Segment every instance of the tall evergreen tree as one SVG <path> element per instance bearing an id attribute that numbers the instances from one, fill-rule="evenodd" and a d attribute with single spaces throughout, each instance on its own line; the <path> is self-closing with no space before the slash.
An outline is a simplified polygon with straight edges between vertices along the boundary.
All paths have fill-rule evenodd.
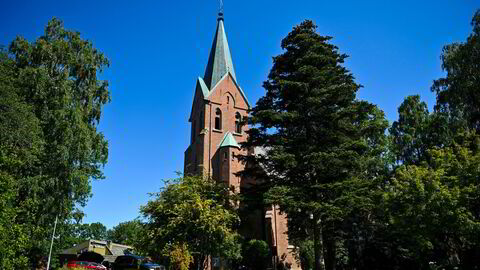
<path id="1" fill-rule="evenodd" d="M 396 160 L 402 164 L 417 164 L 420 162 L 425 160 L 426 151 L 429 145 L 428 136 L 428 132 L 430 116 L 426 103 L 420 101 L 420 95 L 416 95 L 414 96 L 408 96 L 400 106 L 398 109 L 399 119 L 393 123 L 392 127 L 389 130 L 392 140 L 392 152 L 394 153 Z"/>
<path id="2" fill-rule="evenodd" d="M 267 154 L 247 157 L 247 161 L 253 162 L 265 172 L 260 176 L 273 185 L 268 194 L 270 202 L 278 204 L 284 212 L 291 213 L 289 221 L 292 225 L 303 224 L 311 217 L 315 256 L 315 269 L 322 269 L 322 238 L 325 248 L 325 265 L 327 269 L 335 269 L 337 244 L 343 224 L 353 209 L 368 205 L 369 201 L 366 191 L 383 167 L 381 157 L 384 150 L 385 140 L 384 132 L 388 125 L 382 112 L 376 106 L 364 101 L 356 100 L 356 92 L 362 87 L 355 82 L 353 75 L 343 66 L 346 55 L 339 53 L 337 47 L 329 43 L 330 37 L 316 33 L 316 26 L 312 21 L 306 20 L 294 28 L 281 43 L 283 53 L 273 58 L 274 63 L 267 80 L 263 85 L 267 93 L 257 103 L 251 112 L 249 138 L 244 147 L 264 147 Z M 254 170 L 245 170 L 246 175 Z"/>

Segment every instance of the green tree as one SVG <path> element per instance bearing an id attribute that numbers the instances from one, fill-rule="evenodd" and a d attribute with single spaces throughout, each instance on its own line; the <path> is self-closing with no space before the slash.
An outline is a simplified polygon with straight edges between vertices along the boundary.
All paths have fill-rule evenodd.
<path id="1" fill-rule="evenodd" d="M 84 240 L 92 239 L 99 240 L 105 240 L 107 237 L 107 231 L 106 226 L 99 222 L 95 222 L 97 223 L 83 224 L 78 224 L 77 227 L 77 234 L 79 239 Z"/>
<path id="2" fill-rule="evenodd" d="M 467 39 L 467 41 L 462 43 L 455 43 L 445 46 L 441 57 L 443 70 L 447 72 L 447 76 L 434 81 L 431 90 L 437 94 L 437 104 L 435 108 L 437 111 L 447 113 L 450 117 L 450 121 L 455 124 L 455 128 L 462 126 L 474 129 L 480 132 L 480 92 L 477 90 L 480 89 L 480 10 L 477 10 L 472 20 L 473 31 Z"/>
<path id="3" fill-rule="evenodd" d="M 18 74 L 15 69 L 15 62 L 9 58 L 7 52 L 0 48 L 0 269 L 25 269 L 28 265 L 28 253 L 31 246 L 29 236 L 29 228 L 22 223 L 21 210 L 18 206 L 18 198 L 21 193 L 21 183 L 28 181 L 35 177 L 34 169 L 38 161 L 38 157 L 43 149 L 42 133 L 40 128 L 40 124 L 33 111 L 33 107 L 26 103 L 19 93 L 19 89 L 15 84 L 15 79 Z"/>
<path id="4" fill-rule="evenodd" d="M 475 262 L 471 255 L 479 252 L 480 215 L 478 209 L 480 209 L 479 197 L 480 183 L 476 180 L 480 174 L 480 154 L 478 150 L 480 146 L 478 137 L 469 134 L 470 140 L 463 145 L 455 144 L 451 147 L 429 150 L 432 159 L 431 166 L 403 165 L 397 169 L 384 195 L 385 203 L 382 207 L 387 210 L 388 231 L 394 244 L 392 253 L 399 260 L 410 261 L 410 268 L 426 268 L 431 261 L 442 267 L 460 267 L 464 269 L 474 269 Z M 470 150 L 472 143 L 476 145 L 477 151 Z"/>
<path id="5" fill-rule="evenodd" d="M 428 111 L 427 104 L 424 102 L 420 102 L 420 98 L 419 94 L 414 96 L 408 96 L 400 106 L 398 109 L 399 119 L 395 121 L 389 131 L 393 141 L 392 148 L 397 161 L 398 161 L 402 164 L 417 164 L 422 161 L 425 161 L 425 157 L 426 151 L 429 147 L 428 129 L 430 115 Z"/>
<path id="6" fill-rule="evenodd" d="M 267 93 L 257 103 L 251 112 L 249 138 L 244 147 L 265 147 L 267 154 L 247 157 L 254 164 L 258 164 L 266 172 L 261 176 L 274 186 L 269 192 L 269 202 L 279 204 L 282 210 L 290 215 L 289 220 L 290 224 L 302 224 L 312 216 L 313 235 L 315 255 L 315 269 L 321 269 L 322 237 L 325 248 L 325 264 L 327 269 L 335 269 L 337 244 L 342 224 L 346 219 L 354 205 L 367 205 L 369 199 L 363 195 L 372 183 L 369 179 L 385 168 L 381 156 L 385 149 L 386 140 L 384 132 L 388 125 L 382 112 L 375 106 L 364 101 L 356 101 L 356 93 L 361 86 L 355 82 L 351 73 L 342 65 L 347 55 L 338 53 L 338 48 L 328 42 L 332 38 L 319 35 L 313 22 L 307 20 L 295 27 L 282 41 L 281 46 L 284 52 L 272 59 L 274 63 L 267 80 L 263 85 Z"/>
<path id="7" fill-rule="evenodd" d="M 193 260 L 191 255 L 186 244 L 186 243 L 181 244 L 181 245 L 177 243 L 172 245 L 167 245 L 165 250 L 164 253 L 168 257 L 170 262 L 170 266 L 169 269 L 174 270 L 188 270 L 190 265 L 191 264 Z"/>
<path id="8" fill-rule="evenodd" d="M 144 226 L 140 220 L 137 219 L 130 221 L 120 223 L 107 232 L 107 238 L 113 242 L 123 244 L 135 246 L 138 249 L 137 245 L 140 240 L 142 235 L 145 233 Z"/>
<path id="9" fill-rule="evenodd" d="M 161 192 L 153 194 L 154 198 L 145 205 L 141 207 L 141 211 L 147 220 L 145 237 L 143 241 L 148 250 L 150 255 L 158 257 L 163 254 L 173 245 L 196 257 L 196 263 L 206 263 L 207 255 L 218 256 L 224 258 L 236 260 L 240 259 L 240 250 L 239 237 L 234 228 L 239 224 L 239 217 L 230 205 L 232 199 L 228 187 L 218 183 L 211 179 L 200 176 L 183 176 L 185 177 L 167 181 Z"/>
<path id="10" fill-rule="evenodd" d="M 101 133 L 97 131 L 102 106 L 110 100 L 107 82 L 98 80 L 96 75 L 110 64 L 103 54 L 94 47 L 90 41 L 83 40 L 78 32 L 66 30 L 60 20 L 52 19 L 45 29 L 45 34 L 32 43 L 19 36 L 9 45 L 9 55 L 2 53 L 0 78 L 2 121 L 0 121 L 1 151 L 0 169 L 2 174 L 0 186 L 8 185 L 8 194 L 9 218 L 5 217 L 0 222 L 4 228 L 21 228 L 29 242 L 14 256 L 5 259 L 28 258 L 30 264 L 34 264 L 47 255 L 54 220 L 57 215 L 61 224 L 72 219 L 76 205 L 83 206 L 91 194 L 90 180 L 103 178 L 101 166 L 106 163 L 108 153 L 107 142 Z M 8 252 L 0 256 L 10 256 Z"/>
<path id="11" fill-rule="evenodd" d="M 267 268 L 268 258 L 269 252 L 270 252 L 268 244 L 262 240 L 253 239 L 244 243 L 242 247 L 242 255 L 243 259 L 242 261 L 244 265 L 248 267 L 248 269 L 257 270 L 262 270 Z"/>

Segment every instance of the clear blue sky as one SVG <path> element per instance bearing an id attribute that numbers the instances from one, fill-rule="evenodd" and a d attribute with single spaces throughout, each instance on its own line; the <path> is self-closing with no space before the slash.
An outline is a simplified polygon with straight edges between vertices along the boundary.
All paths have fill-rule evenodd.
<path id="1" fill-rule="evenodd" d="M 148 192 L 157 192 L 162 185 L 162 179 L 175 177 L 175 172 L 183 169 L 183 154 L 188 145 L 190 128 L 188 123 L 196 77 L 203 75 L 216 26 L 216 16 L 219 4 L 217 0 L 177 1 L 84 1 L 5 1 L 0 4 L 0 44 L 7 45 L 18 34 L 32 41 L 41 35 L 49 19 L 55 16 L 63 20 L 67 28 L 79 31 L 111 60 L 111 67 L 100 77 L 110 81 L 112 100 L 104 109 L 100 127 L 109 141 L 109 160 L 104 170 L 107 179 L 93 182 L 93 196 L 84 209 L 86 215 L 84 223 L 101 222 L 110 228 L 121 222 L 133 219 L 139 215 L 139 207 L 149 200 Z M 471 31 L 470 22 L 476 8 L 480 8 L 479 0 L 393 1 L 291 1 L 283 0 L 239 1 L 225 0 L 225 26 L 238 80 L 253 105 L 264 92 L 261 85 L 272 65 L 271 57 L 280 53 L 280 41 L 295 25 L 308 18 L 316 22 L 320 34 L 334 36 L 333 42 L 344 53 L 351 55 L 345 64 L 364 87 L 358 97 L 380 105 L 390 122 L 397 118 L 397 108 L 406 95 L 418 94 L 432 107 L 436 98 L 429 90 L 433 80 L 443 75 L 439 58 L 443 45 L 458 41 L 464 41 Z"/>

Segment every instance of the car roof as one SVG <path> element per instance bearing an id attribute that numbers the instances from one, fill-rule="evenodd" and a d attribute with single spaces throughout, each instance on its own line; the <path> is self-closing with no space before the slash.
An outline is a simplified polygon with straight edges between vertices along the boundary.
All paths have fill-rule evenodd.
<path id="1" fill-rule="evenodd" d="M 132 257 L 138 259 L 144 259 L 144 257 L 132 254 L 127 254 L 129 255 L 122 255 L 117 257 L 117 258 L 124 257 Z"/>

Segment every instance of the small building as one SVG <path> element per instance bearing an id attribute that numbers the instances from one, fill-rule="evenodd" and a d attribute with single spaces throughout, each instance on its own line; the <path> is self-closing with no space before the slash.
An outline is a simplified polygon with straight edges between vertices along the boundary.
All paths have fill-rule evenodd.
<path id="1" fill-rule="evenodd" d="M 127 254 L 131 254 L 134 248 L 131 246 L 114 243 L 110 241 L 106 241 L 96 240 L 90 239 L 92 240 L 87 240 L 78 244 L 73 247 L 63 250 L 59 255 L 59 260 L 62 265 L 69 261 L 77 259 L 79 255 L 83 253 L 88 251 L 97 253 L 103 256 L 105 261 L 112 263 L 119 256 Z"/>

